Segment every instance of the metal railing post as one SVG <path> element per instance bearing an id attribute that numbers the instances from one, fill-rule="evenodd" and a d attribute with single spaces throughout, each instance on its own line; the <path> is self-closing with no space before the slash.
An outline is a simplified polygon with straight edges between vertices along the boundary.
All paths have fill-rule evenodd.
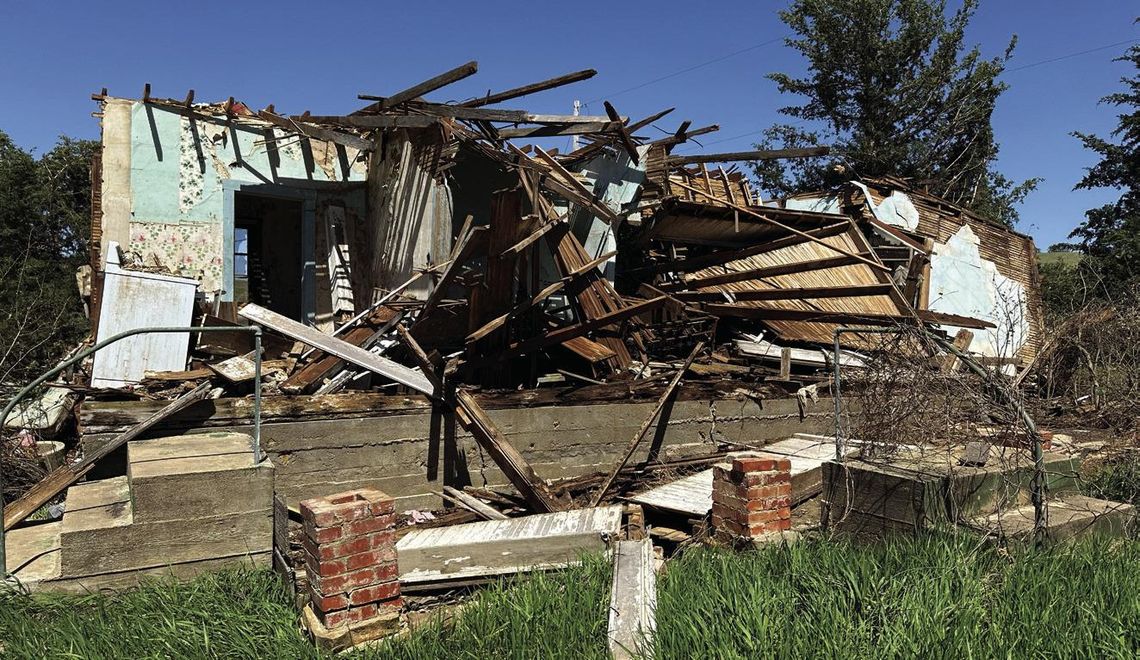
<path id="1" fill-rule="evenodd" d="M 261 362 L 262 328 L 258 326 L 202 326 L 198 327 L 159 327 L 139 328 L 116 334 L 78 353 L 37 378 L 21 390 L 9 402 L 0 413 L 0 434 L 3 433 L 5 423 L 14 407 L 33 390 L 69 367 L 79 362 L 103 348 L 122 339 L 139 334 L 158 333 L 237 332 L 248 332 L 254 335 L 255 354 L 254 419 L 254 431 L 251 449 L 257 465 L 263 460 L 260 444 L 261 414 Z M 3 498 L 4 480 L 3 470 L 0 468 L 0 579 L 8 577 L 6 561 L 6 535 L 2 521 L 5 507 Z"/>

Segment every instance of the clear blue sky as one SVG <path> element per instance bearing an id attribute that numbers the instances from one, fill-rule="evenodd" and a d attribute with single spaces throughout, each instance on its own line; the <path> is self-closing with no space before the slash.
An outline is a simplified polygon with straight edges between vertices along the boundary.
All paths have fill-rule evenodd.
<path id="1" fill-rule="evenodd" d="M 232 95 L 257 109 L 273 102 L 280 111 L 337 114 L 357 108 L 356 93 L 386 94 L 471 59 L 479 60 L 479 73 L 432 96 L 439 100 L 459 99 L 584 68 L 598 69 L 595 79 L 517 101 L 533 111 L 568 113 L 575 98 L 588 102 L 587 112 L 602 114 L 601 99 L 610 99 L 621 113 L 638 118 L 672 105 L 678 109 L 660 125 L 671 132 L 683 118 L 698 126 L 717 122 L 722 129 L 688 151 L 730 151 L 750 148 L 760 130 L 779 119 L 776 109 L 795 100 L 780 97 L 764 75 L 773 71 L 801 72 L 804 62 L 779 39 L 787 32 L 775 13 L 785 2 L 758 2 L 708 6 L 674 1 L 608 3 L 588 6 L 538 2 L 292 2 L 103 2 L 61 0 L 42 2 L 8 2 L 0 14 L 0 126 L 22 147 L 46 151 L 59 134 L 96 139 L 98 129 L 89 95 L 103 87 L 118 96 L 140 97 L 144 82 L 151 82 L 154 96 L 182 97 L 192 87 L 198 100 L 217 100 Z M 1034 235 L 1041 248 L 1064 239 L 1086 209 L 1113 198 L 1111 191 L 1073 192 L 1072 187 L 1095 158 L 1068 134 L 1075 129 L 1105 134 L 1116 124 L 1113 109 L 1096 104 L 1101 96 L 1120 89 L 1119 78 L 1131 72 L 1111 60 L 1127 47 L 1116 47 L 1006 73 L 1011 89 L 1001 98 L 994 121 L 1001 148 L 1000 168 L 1014 180 L 1040 175 L 1046 180 L 1022 207 L 1021 230 Z M 1013 32 L 1020 38 L 1011 69 L 1126 40 L 1140 39 L 1140 27 L 1132 22 L 1140 7 L 1127 0 L 984 0 L 968 34 L 989 56 L 999 54 Z"/>

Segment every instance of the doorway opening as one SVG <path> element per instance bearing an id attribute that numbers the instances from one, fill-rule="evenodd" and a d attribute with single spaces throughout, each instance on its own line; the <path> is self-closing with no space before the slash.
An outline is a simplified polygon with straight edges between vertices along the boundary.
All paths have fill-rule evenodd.
<path id="1" fill-rule="evenodd" d="M 303 284 L 304 264 L 302 254 L 303 204 L 301 200 L 280 198 L 237 192 L 234 196 L 234 225 L 233 260 L 234 301 L 238 307 L 249 302 L 265 307 L 297 321 L 303 322 Z"/>

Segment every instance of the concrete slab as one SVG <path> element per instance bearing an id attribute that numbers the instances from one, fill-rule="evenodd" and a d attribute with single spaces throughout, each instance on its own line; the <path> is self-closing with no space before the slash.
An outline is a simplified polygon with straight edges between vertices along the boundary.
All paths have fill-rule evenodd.
<path id="1" fill-rule="evenodd" d="M 623 507 L 616 505 L 604 507 L 535 515 L 505 520 L 487 521 L 412 531 L 397 542 L 397 549 L 401 583 L 406 587 L 425 584 L 442 586 L 448 584 L 538 570 L 563 567 L 577 563 L 583 553 L 598 552 L 606 549 L 608 540 L 620 533 Z"/>
<path id="2" fill-rule="evenodd" d="M 1134 529 L 1136 521 L 1135 507 L 1128 504 L 1104 500 L 1081 495 L 1070 495 L 1047 502 L 1047 539 L 1058 541 L 1082 535 L 1099 534 L 1111 536 L 1124 536 Z M 1030 504 L 979 517 L 970 521 L 970 526 L 994 538 L 1016 540 L 1030 540 L 1033 535 L 1035 515 L 1034 507 Z"/>

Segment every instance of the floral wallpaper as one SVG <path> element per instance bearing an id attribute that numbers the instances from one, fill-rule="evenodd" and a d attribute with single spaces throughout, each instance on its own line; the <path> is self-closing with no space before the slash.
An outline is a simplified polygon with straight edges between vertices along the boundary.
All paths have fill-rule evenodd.
<path id="1" fill-rule="evenodd" d="M 198 279 L 201 283 L 199 291 L 220 291 L 223 287 L 222 229 L 220 223 L 185 223 L 181 224 L 146 222 L 130 222 L 130 251 L 138 254 L 144 263 L 159 266 L 163 271 L 184 277 Z"/>

